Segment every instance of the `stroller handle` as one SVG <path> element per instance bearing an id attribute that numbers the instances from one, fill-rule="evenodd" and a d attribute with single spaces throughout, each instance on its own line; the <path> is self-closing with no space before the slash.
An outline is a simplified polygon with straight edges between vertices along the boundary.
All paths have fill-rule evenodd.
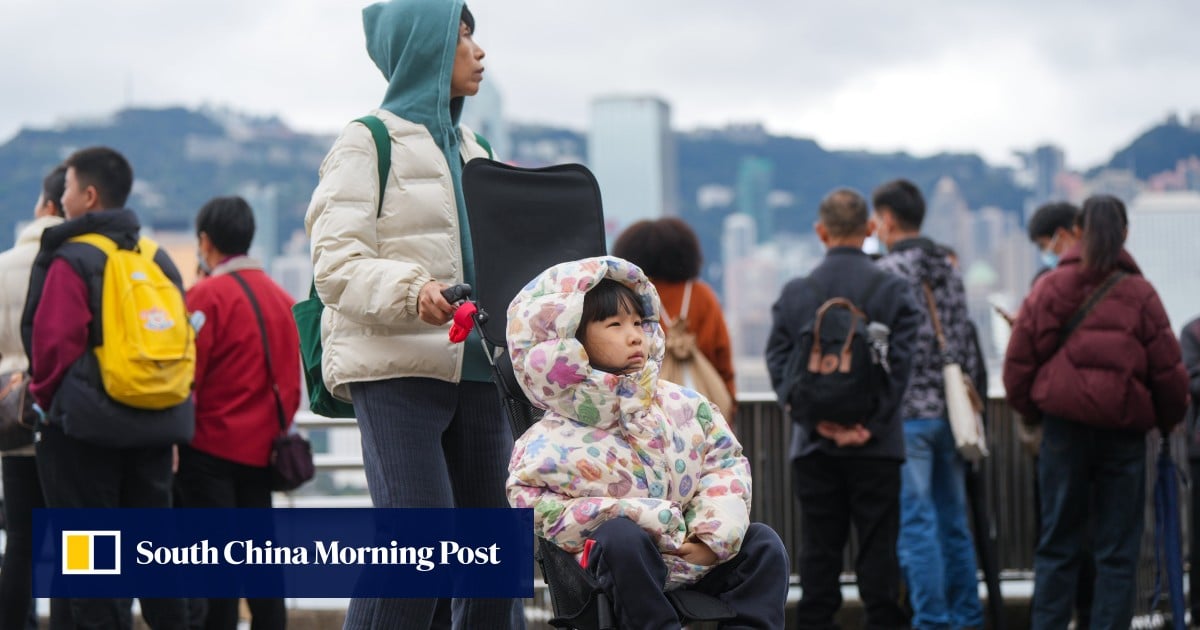
<path id="1" fill-rule="evenodd" d="M 472 292 L 472 287 L 468 284 L 456 284 L 441 291 L 442 295 L 451 305 L 470 297 Z"/>

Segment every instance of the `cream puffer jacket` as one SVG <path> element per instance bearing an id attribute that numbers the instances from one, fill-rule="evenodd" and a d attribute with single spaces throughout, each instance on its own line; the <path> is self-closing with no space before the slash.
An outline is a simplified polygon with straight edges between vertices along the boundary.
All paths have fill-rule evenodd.
<path id="1" fill-rule="evenodd" d="M 305 222 L 311 241 L 316 289 L 325 307 L 322 320 L 323 374 L 327 388 L 338 398 L 350 400 L 349 383 L 404 377 L 425 377 L 457 382 L 461 373 L 463 345 L 448 341 L 448 324 L 436 327 L 418 319 L 419 289 L 432 279 L 451 284 L 463 282 L 459 220 L 452 178 L 442 152 L 426 128 L 378 108 L 370 113 L 384 121 L 391 138 L 391 166 L 381 214 L 377 220 L 379 183 L 376 150 L 370 131 L 363 124 L 351 123 L 342 132 L 320 167 L 320 180 L 307 211 Z M 488 155 L 468 128 L 460 126 L 463 140 L 461 154 L 465 161 Z"/>
<path id="2" fill-rule="evenodd" d="M 741 447 L 720 412 L 695 391 L 657 378 L 666 342 L 658 318 L 662 310 L 658 294 L 637 266 L 616 257 L 598 257 L 557 265 L 530 282 L 513 301 L 508 311 L 507 339 L 514 370 L 525 394 L 547 413 L 517 441 L 510 461 L 507 494 L 512 507 L 534 509 L 534 533 L 577 555 L 599 525 L 616 518 L 629 518 L 649 534 L 662 554 L 670 583 L 693 583 L 713 568 L 686 562 L 675 553 L 691 537 L 704 542 L 722 563 L 737 556 L 749 524 L 752 489 L 750 469 Z M 580 324 L 585 294 L 605 277 L 631 286 L 643 300 L 649 323 L 646 365 L 638 372 L 620 376 L 591 368 L 583 345 L 574 337 Z"/>
<path id="3" fill-rule="evenodd" d="M 0 299 L 4 300 L 0 307 L 0 373 L 27 369 L 29 364 L 21 338 L 21 321 L 29 284 L 33 261 L 40 249 L 41 236 L 45 229 L 62 223 L 64 219 L 55 215 L 36 219 L 18 233 L 14 247 L 0 254 Z M 7 455 L 33 455 L 33 446 L 3 453 Z"/>

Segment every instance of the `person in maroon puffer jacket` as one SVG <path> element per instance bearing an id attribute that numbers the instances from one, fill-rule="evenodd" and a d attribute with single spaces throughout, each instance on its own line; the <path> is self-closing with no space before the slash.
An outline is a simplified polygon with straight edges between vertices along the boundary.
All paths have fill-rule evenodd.
<path id="1" fill-rule="evenodd" d="M 1040 509 L 1043 523 L 1036 555 L 1033 629 L 1068 627 L 1078 573 L 1083 532 L 1088 525 L 1090 508 L 1096 569 L 1095 593 L 1105 593 L 1093 602 L 1092 627 L 1130 627 L 1135 594 L 1135 574 L 1144 517 L 1146 466 L 1145 432 L 1157 428 L 1165 433 L 1182 420 L 1188 400 L 1188 380 L 1180 349 L 1158 295 L 1123 246 L 1129 229 L 1125 205 L 1111 195 L 1089 197 L 1082 208 L 1082 241 L 1063 256 L 1058 268 L 1042 277 L 1026 300 L 1017 318 L 1005 358 L 1003 374 L 1008 401 L 1021 414 L 1042 419 L 1044 430 L 1038 474 L 1042 489 Z M 1115 272 L 1124 273 L 1063 343 L 1059 336 L 1084 302 Z"/>

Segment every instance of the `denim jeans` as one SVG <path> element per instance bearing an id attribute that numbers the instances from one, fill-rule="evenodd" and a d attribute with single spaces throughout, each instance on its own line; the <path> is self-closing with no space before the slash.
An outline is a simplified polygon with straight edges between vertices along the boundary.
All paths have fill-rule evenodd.
<path id="1" fill-rule="evenodd" d="M 957 453 L 948 420 L 942 418 L 916 418 L 904 420 L 906 461 L 902 468 L 901 517 L 898 556 L 908 586 L 913 612 L 912 627 L 918 629 L 983 627 L 983 612 L 978 593 L 975 552 L 967 521 L 963 462 Z"/>
<path id="2" fill-rule="evenodd" d="M 1038 473 L 1041 486 L 1042 529 L 1035 559 L 1035 593 L 1032 629 L 1066 628 L 1069 622 L 1077 583 L 1086 527 L 1090 516 L 1096 580 L 1091 622 L 1092 628 L 1129 628 L 1132 617 L 1136 587 L 1136 570 L 1145 513 L 1146 483 L 1146 456 L 1145 435 L 1097 428 L 1055 417 L 1045 417 Z M 1089 504 L 1095 511 L 1089 515 Z"/>

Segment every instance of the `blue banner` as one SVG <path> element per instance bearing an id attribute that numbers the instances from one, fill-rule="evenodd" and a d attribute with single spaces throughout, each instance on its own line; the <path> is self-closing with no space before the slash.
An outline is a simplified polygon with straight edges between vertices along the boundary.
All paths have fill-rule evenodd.
<path id="1" fill-rule="evenodd" d="M 530 509 L 283 509 L 34 509 L 33 591 L 36 597 L 444 597 L 529 598 L 533 593 L 533 521 Z"/>

